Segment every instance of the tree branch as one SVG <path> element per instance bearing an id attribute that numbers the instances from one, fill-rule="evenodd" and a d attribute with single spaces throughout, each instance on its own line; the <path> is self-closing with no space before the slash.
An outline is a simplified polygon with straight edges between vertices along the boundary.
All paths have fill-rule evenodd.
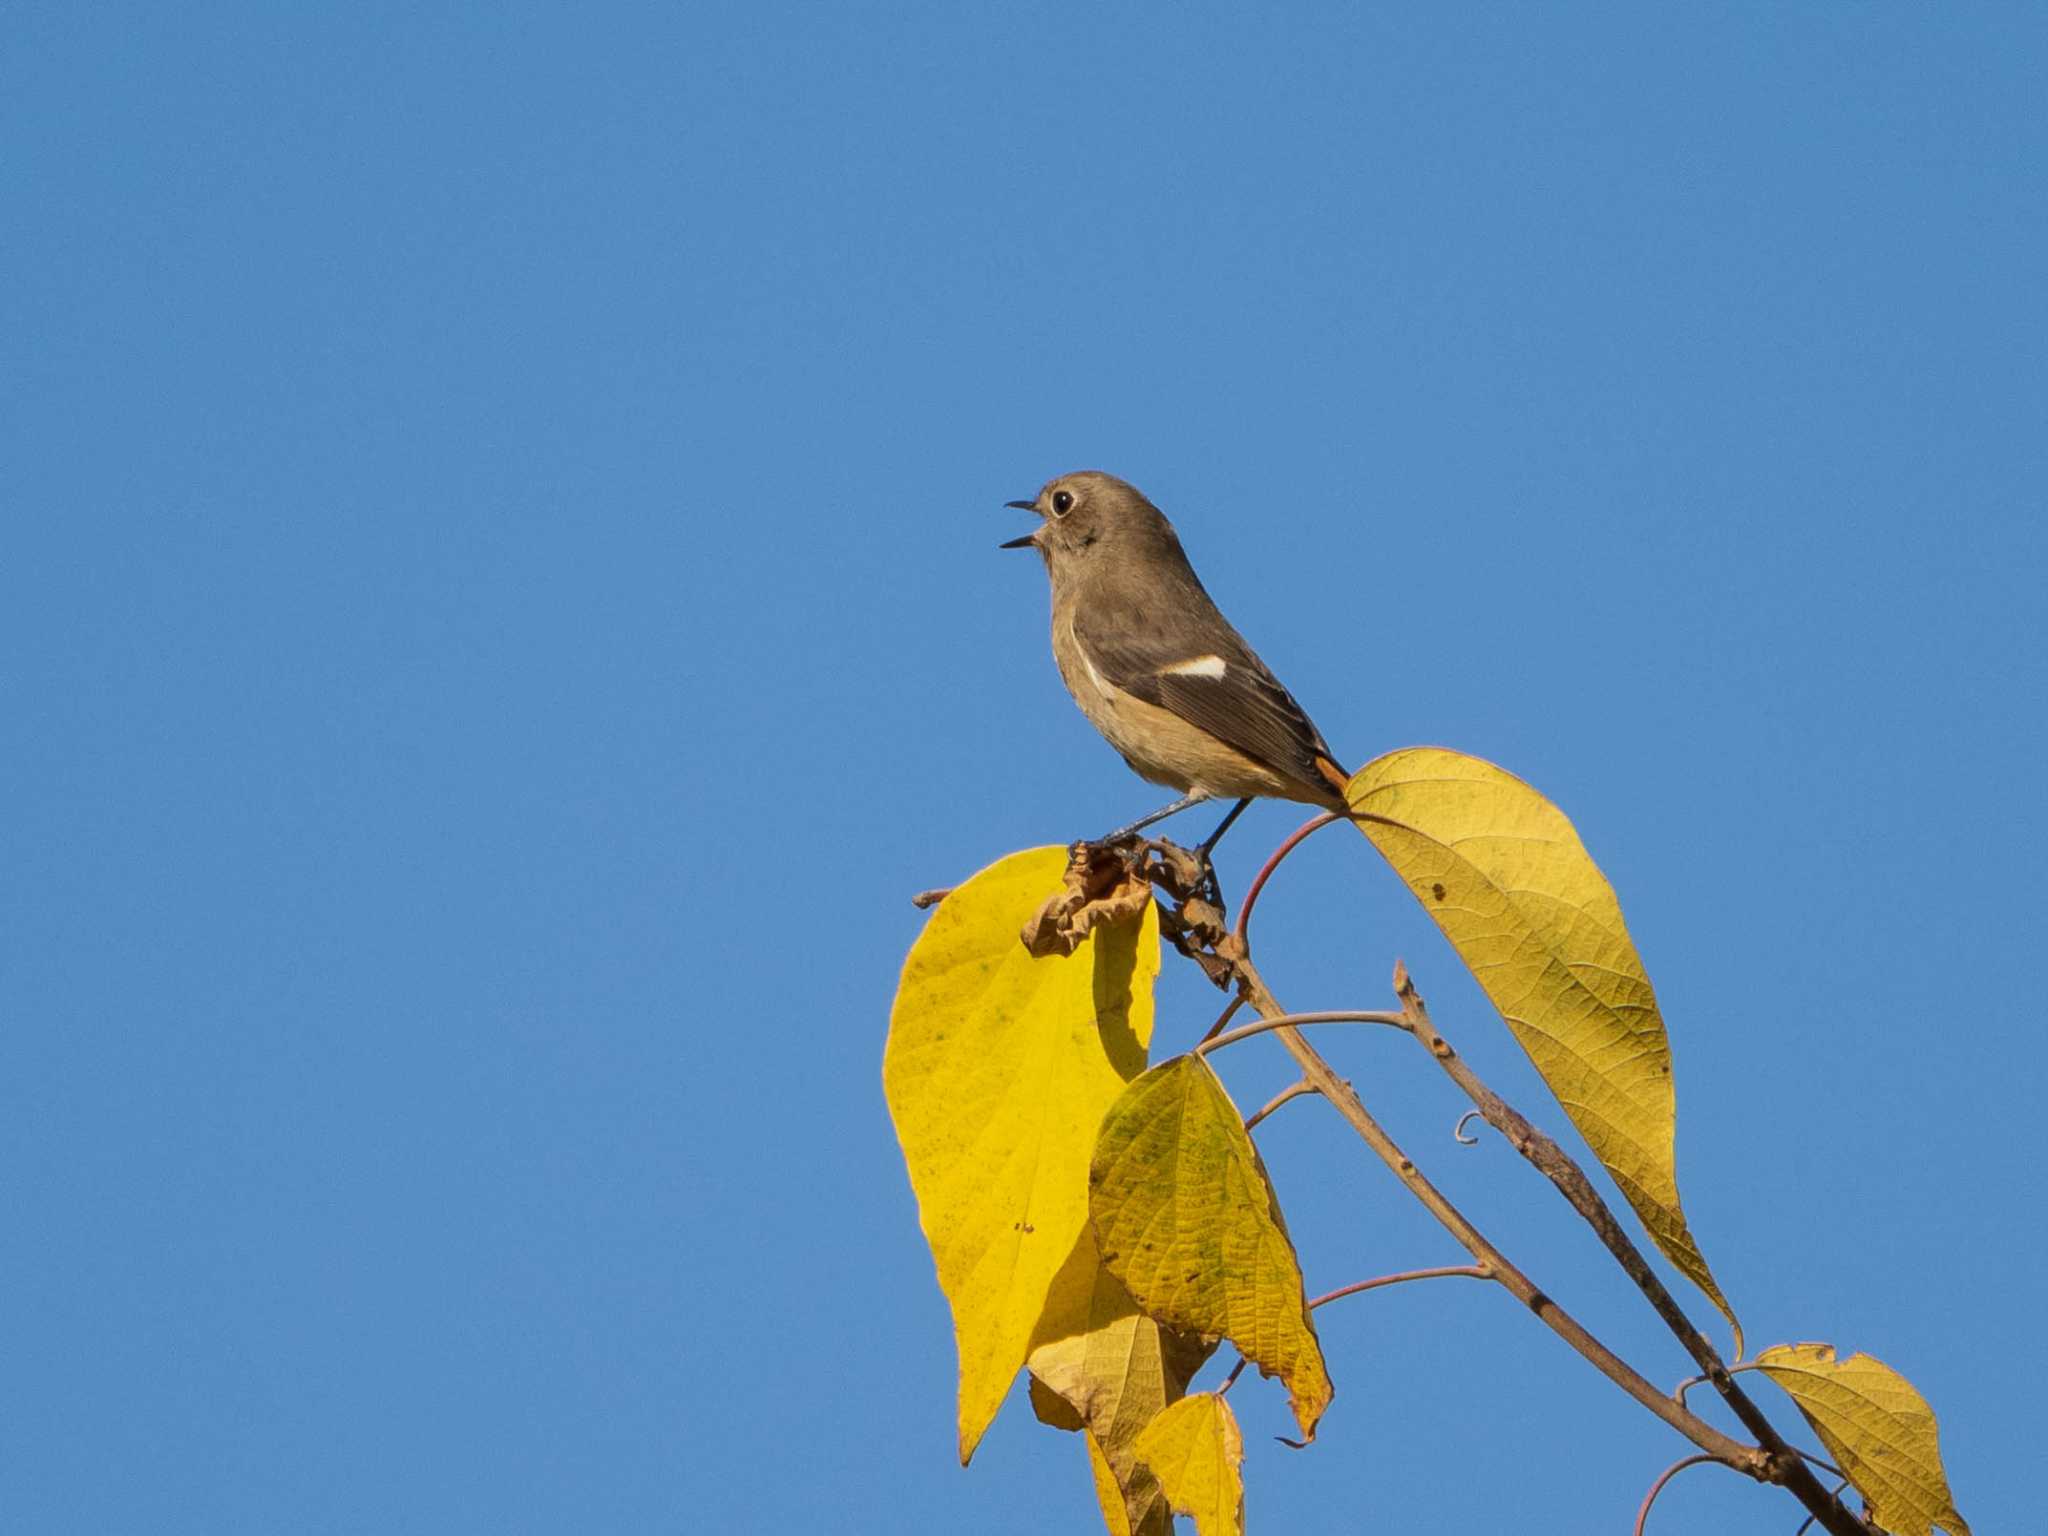
<path id="1" fill-rule="evenodd" d="M 1293 1025 L 1281 1021 L 1274 1031 L 1302 1069 L 1304 1078 L 1320 1091 L 1394 1174 L 1467 1251 L 1494 1273 L 1492 1277 L 1611 1381 L 1701 1449 L 1760 1480 L 1771 1480 L 1771 1461 L 1758 1449 L 1738 1443 L 1684 1408 L 1631 1368 L 1530 1281 L 1430 1182 L 1369 1113 L 1348 1082 L 1339 1076 Z M 1264 1018 L 1284 1021 L 1287 1011 L 1278 1003 L 1247 956 L 1232 959 L 1231 968 L 1248 1003 Z"/>
<path id="2" fill-rule="evenodd" d="M 1397 962 L 1393 982 L 1410 1032 L 1473 1103 L 1480 1115 L 1557 1188 L 1587 1223 L 1750 1432 L 1777 1469 L 1772 1480 L 1784 1483 L 1835 1536 L 1867 1536 L 1868 1527 L 1828 1492 L 1746 1392 L 1735 1382 L 1711 1341 L 1692 1323 L 1575 1160 L 1479 1079 L 1435 1027 L 1406 967 Z M 1682 1390 L 1671 1401 L 1683 1401 Z"/>
<path id="3" fill-rule="evenodd" d="M 1293 1024 L 1250 960 L 1242 914 L 1235 932 L 1222 929 L 1223 914 L 1201 898 L 1201 887 L 1176 878 L 1177 866 L 1188 858 L 1177 849 L 1165 849 L 1147 873 L 1174 901 L 1161 932 L 1220 987 L 1233 988 L 1265 1020 L 1303 1070 L 1304 1079 L 1323 1095 L 1420 1202 L 1506 1288 L 1599 1371 L 1710 1455 L 1758 1480 L 1784 1484 L 1833 1536 L 1872 1536 L 1871 1529 L 1829 1493 L 1741 1390 L 1733 1387 L 1726 1365 L 1664 1292 L 1688 1346 L 1704 1348 L 1707 1373 L 1747 1425 L 1758 1433 L 1759 1446 L 1740 1445 L 1658 1390 L 1527 1279 L 1420 1172 L 1372 1117 L 1347 1081 L 1341 1079 Z M 1308 836 L 1338 816 L 1314 817 L 1274 851 L 1255 878 L 1253 895 L 1267 883 L 1283 858 Z M 1502 1119 L 1492 1123 L 1515 1140 L 1506 1127 L 1517 1123 L 1525 1133 L 1519 1149 L 1536 1145 L 1534 1128 L 1487 1090 Z M 1654 1287 L 1663 1288 L 1607 1211 L 1607 1220 Z M 1457 1059 L 1431 1027 L 1432 1055 L 1441 1061 Z M 1404 1015 L 1413 1033 L 1415 1020 L 1404 997 Z M 1577 1173 L 1559 1149 L 1556 1156 Z M 1577 1181 L 1592 1193 L 1580 1171 Z"/>

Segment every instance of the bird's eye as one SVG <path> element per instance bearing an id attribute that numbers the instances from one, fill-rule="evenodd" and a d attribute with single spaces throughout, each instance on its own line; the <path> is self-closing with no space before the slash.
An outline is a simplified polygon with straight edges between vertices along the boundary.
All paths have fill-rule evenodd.
<path id="1" fill-rule="evenodd" d="M 1071 492 L 1062 490 L 1054 493 L 1051 503 L 1055 516 L 1065 516 L 1073 507 L 1075 498 Z"/>

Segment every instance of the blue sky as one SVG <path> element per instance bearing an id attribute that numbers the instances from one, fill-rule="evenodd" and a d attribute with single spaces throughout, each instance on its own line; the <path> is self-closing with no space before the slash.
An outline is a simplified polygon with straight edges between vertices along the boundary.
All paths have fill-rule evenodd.
<path id="1" fill-rule="evenodd" d="M 1044 579 L 999 503 L 1084 465 L 1133 478 L 1176 519 L 1199 571 L 1349 761 L 1428 741 L 1498 760 L 1564 805 L 1616 884 L 1674 1032 L 1687 1211 L 1756 1343 L 1821 1337 L 1898 1365 L 1934 1400 L 1962 1513 L 1994 1532 L 2035 1510 L 2038 1014 L 2048 303 L 2042 11 L 2030 6 L 1730 5 L 1682 18 L 1622 4 L 1505 8 L 1131 6 L 14 7 L 0 73 L 0 443 L 4 930 L 0 943 L 1 1504 L 21 1531 L 1088 1530 L 1082 1454 L 1012 1402 L 968 1472 L 952 1464 L 952 1344 L 878 1086 L 889 994 L 919 920 L 906 898 L 1018 848 L 1100 831 L 1156 804 L 1065 700 L 1046 652 Z M 1417 1286 L 1345 1303 L 1323 1325 L 1339 1395 L 1312 1453 L 1286 1452 L 1278 1389 L 1240 1388 L 1257 1529 L 1617 1529 L 1680 1445 L 1495 1294 Z M 1295 1007 L 1379 1006 L 1397 953 L 1480 1070 L 1550 1126 L 1563 1120 L 1419 912 L 1359 839 L 1310 845 L 1261 913 L 1265 972 Z M 1455 1148 L 1451 1089 L 1397 1041 L 1343 1035 L 1326 1047 L 1435 1177 L 1550 1290 L 1660 1382 L 1686 1364 L 1562 1209 L 1497 1142 Z M 1326 1115 L 1298 1106 L 1264 1140 L 1314 1287 L 1458 1257 Z M 1791 1530 L 1792 1504 L 1705 1468 L 1667 1492 L 1653 1531 Z M 1177 972 L 1162 990 L 1161 1045 L 1191 1041 L 1214 1000 Z M 1299 817 L 1263 806 L 1224 845 L 1232 885 Z M 1286 1080 L 1279 1048 L 1245 1045 L 1224 1066 L 1247 1102 Z"/>

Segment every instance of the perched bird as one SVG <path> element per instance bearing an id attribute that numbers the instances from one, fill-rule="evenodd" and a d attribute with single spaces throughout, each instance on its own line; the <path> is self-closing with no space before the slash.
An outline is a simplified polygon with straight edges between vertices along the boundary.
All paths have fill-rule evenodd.
<path id="1" fill-rule="evenodd" d="M 1184 798 L 1103 838 L 1111 842 L 1204 800 L 1231 796 L 1239 802 L 1200 849 L 1205 856 L 1253 797 L 1265 796 L 1343 810 L 1347 775 L 1301 707 L 1216 607 L 1190 565 L 1171 523 L 1137 488 L 1107 473 L 1083 471 L 1052 479 L 1033 499 L 1006 503 L 1044 519 L 1034 532 L 1000 547 L 1037 549 L 1048 568 L 1052 595 L 1052 649 L 1064 683 L 1092 724 L 1143 778 L 1184 792 Z"/>

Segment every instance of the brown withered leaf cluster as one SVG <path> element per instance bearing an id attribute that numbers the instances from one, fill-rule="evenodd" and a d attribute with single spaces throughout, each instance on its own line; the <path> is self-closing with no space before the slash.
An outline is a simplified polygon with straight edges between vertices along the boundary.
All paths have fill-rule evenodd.
<path id="1" fill-rule="evenodd" d="M 1235 981 L 1234 964 L 1244 954 L 1242 945 L 1230 930 L 1210 872 L 1195 853 L 1172 843 L 1156 842 L 1146 845 L 1146 867 L 1148 876 L 1168 899 L 1162 901 L 1161 933 L 1179 952 L 1196 963 L 1216 987 L 1228 989 Z"/>
<path id="2" fill-rule="evenodd" d="M 1067 851 L 1067 876 L 1062 886 L 1024 925 L 1024 948 L 1035 954 L 1071 954 L 1095 927 L 1142 910 L 1154 887 L 1159 887 L 1159 933 L 1220 987 L 1231 987 L 1243 948 L 1229 927 L 1211 875 L 1198 856 L 1176 843 L 1147 840 L 1120 844 L 1079 842 Z"/>
<path id="3" fill-rule="evenodd" d="M 1216 895 L 1212 876 L 1196 854 L 1169 841 L 1149 840 L 1111 845 L 1083 842 L 1072 845 L 1062 888 L 1025 925 L 1020 939 L 1033 956 L 1070 955 L 1096 925 L 1141 911 L 1155 885 L 1159 890 L 1161 933 L 1180 952 L 1197 963 L 1217 986 L 1227 988 L 1234 982 L 1233 963 L 1243 953 Z"/>
<path id="4" fill-rule="evenodd" d="M 1072 846 L 1062 888 L 1047 900 L 1024 926 L 1021 936 L 1025 948 L 1035 957 L 1072 954 L 1095 926 L 1140 913 L 1151 898 L 1151 886 L 1143 871 L 1142 861 L 1123 848 L 1082 842 Z"/>

